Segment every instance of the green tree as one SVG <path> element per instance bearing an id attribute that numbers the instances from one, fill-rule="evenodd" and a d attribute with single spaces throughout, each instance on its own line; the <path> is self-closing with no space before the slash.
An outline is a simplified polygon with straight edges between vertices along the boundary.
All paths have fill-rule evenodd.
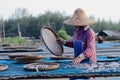
<path id="1" fill-rule="evenodd" d="M 66 32 L 64 27 L 63 27 L 58 31 L 58 35 L 61 39 L 62 38 L 66 40 L 69 40 L 71 37 L 66 33 L 68 32 Z"/>

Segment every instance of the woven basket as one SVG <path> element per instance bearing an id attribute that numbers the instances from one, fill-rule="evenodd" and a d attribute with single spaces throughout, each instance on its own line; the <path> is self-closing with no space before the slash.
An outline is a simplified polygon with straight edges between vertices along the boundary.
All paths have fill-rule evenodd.
<path id="1" fill-rule="evenodd" d="M 44 56 L 31 55 L 22 57 L 18 57 L 14 58 L 17 60 L 29 61 L 36 60 L 40 60 L 44 59 Z"/>
<path id="2" fill-rule="evenodd" d="M 16 57 L 15 59 L 17 63 L 31 63 L 36 61 L 37 60 L 41 60 L 45 58 L 44 56 L 38 56 L 34 55 L 30 55 L 28 56 L 20 57 Z"/>
<path id="3" fill-rule="evenodd" d="M 36 45 L 32 45 L 28 46 L 6 46 L 2 48 L 4 49 L 8 49 L 12 50 L 19 49 L 37 49 L 39 47 Z"/>
<path id="4" fill-rule="evenodd" d="M 44 71 L 49 70 L 53 70 L 59 68 L 59 64 L 58 63 L 46 62 L 40 62 L 38 63 L 33 63 L 25 65 L 24 68 L 25 70 L 34 71 L 43 71 L 46 70 Z"/>
<path id="5" fill-rule="evenodd" d="M 4 70 L 8 69 L 8 65 L 2 64 L 0 64 L 0 71 L 4 71 Z"/>
<path id="6" fill-rule="evenodd" d="M 36 61 L 35 60 L 27 61 L 19 60 L 15 60 L 17 61 L 13 64 L 24 64 L 35 63 Z"/>
<path id="7" fill-rule="evenodd" d="M 118 57 L 118 55 L 108 55 L 107 58 L 114 58 Z"/>
<path id="8" fill-rule="evenodd" d="M 66 55 L 62 56 L 51 56 L 50 59 L 55 60 L 70 60 L 74 59 L 74 56 L 72 55 Z"/>
<path id="9" fill-rule="evenodd" d="M 61 56 L 63 53 L 63 47 L 61 42 L 58 42 L 58 36 L 57 35 L 51 28 L 47 27 L 43 27 L 41 30 L 41 34 L 43 41 L 45 45 L 51 53 L 57 56 Z"/>
<path id="10" fill-rule="evenodd" d="M 17 57 L 21 57 L 30 56 L 34 54 L 10 54 L 8 55 L 10 59 L 15 59 Z"/>

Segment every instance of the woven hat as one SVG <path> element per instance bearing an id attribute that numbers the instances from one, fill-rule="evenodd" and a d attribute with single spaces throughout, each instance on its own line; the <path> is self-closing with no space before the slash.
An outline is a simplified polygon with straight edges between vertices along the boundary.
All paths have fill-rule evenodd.
<path id="1" fill-rule="evenodd" d="M 65 24 L 70 25 L 77 26 L 90 25 L 95 23 L 95 21 L 88 18 L 83 9 L 79 8 L 77 8 L 74 13 L 72 17 L 72 18 L 69 19 L 63 22 Z"/>

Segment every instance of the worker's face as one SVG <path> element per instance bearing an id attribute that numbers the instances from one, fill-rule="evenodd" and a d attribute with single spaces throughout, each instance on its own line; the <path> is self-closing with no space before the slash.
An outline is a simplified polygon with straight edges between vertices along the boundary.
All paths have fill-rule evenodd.
<path id="1" fill-rule="evenodd" d="M 77 28 L 81 28 L 84 27 L 82 28 L 87 27 L 87 25 L 83 25 L 83 26 L 74 26 Z"/>

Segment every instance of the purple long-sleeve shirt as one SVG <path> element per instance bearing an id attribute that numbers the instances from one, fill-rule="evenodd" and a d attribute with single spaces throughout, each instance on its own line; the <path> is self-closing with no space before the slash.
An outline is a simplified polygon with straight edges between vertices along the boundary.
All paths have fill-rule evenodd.
<path id="1" fill-rule="evenodd" d="M 96 61 L 96 45 L 95 47 L 96 43 L 96 37 L 94 31 L 90 28 L 91 29 L 87 31 L 87 32 L 83 41 L 83 51 L 84 49 L 83 54 L 87 59 L 87 57 L 90 58 L 91 63 L 97 62 Z M 84 28 L 81 27 L 76 29 L 75 34 L 74 32 L 73 40 L 70 40 L 66 41 L 65 46 L 74 47 L 73 45 L 73 41 L 75 38 L 76 37 L 76 39 L 80 40 L 83 32 L 85 29 L 86 31 L 88 27 L 89 29 L 89 26 L 88 26 Z M 76 36 L 76 35 L 77 35 L 78 36 Z"/>

